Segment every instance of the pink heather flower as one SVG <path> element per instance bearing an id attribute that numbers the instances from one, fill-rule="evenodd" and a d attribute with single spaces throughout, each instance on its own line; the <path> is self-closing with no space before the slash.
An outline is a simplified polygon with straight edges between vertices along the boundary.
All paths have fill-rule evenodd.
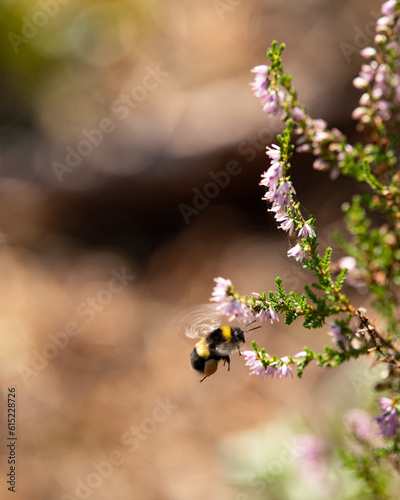
<path id="1" fill-rule="evenodd" d="M 313 138 L 313 143 L 317 145 L 330 138 L 330 134 L 328 132 L 324 131 L 316 131 Z"/>
<path id="2" fill-rule="evenodd" d="M 362 106 L 366 106 L 370 104 L 371 102 L 371 101 L 370 97 L 368 93 L 363 93 L 359 101 L 359 104 Z"/>
<path id="3" fill-rule="evenodd" d="M 342 343 L 344 348 L 347 349 L 349 345 L 349 339 L 342 333 L 342 329 L 341 326 L 334 322 L 330 322 L 330 329 L 328 333 L 331 336 L 332 340 L 335 344 Z"/>
<path id="4" fill-rule="evenodd" d="M 274 212 L 275 212 L 275 216 L 274 216 L 277 222 L 281 222 L 285 220 L 288 217 L 284 209 L 285 208 L 278 205 L 274 205 L 267 211 Z"/>
<path id="5" fill-rule="evenodd" d="M 279 318 L 277 313 L 273 308 L 269 307 L 265 312 L 266 319 L 271 321 L 271 325 L 274 321 L 278 321 L 279 323 Z"/>
<path id="6" fill-rule="evenodd" d="M 302 261 L 304 257 L 304 249 L 298 244 L 295 245 L 295 246 L 290 249 L 287 253 L 288 256 L 290 257 L 294 257 L 296 261 Z"/>
<path id="7" fill-rule="evenodd" d="M 387 64 L 380 64 L 377 69 L 375 75 L 375 82 L 380 83 L 384 82 L 387 74 L 389 70 L 389 68 Z"/>
<path id="8" fill-rule="evenodd" d="M 383 4 L 381 8 L 382 14 L 387 17 L 391 17 L 394 16 L 396 3 L 396 0 L 389 0 L 384 3 Z"/>
<path id="9" fill-rule="evenodd" d="M 387 30 L 387 28 L 391 27 L 393 23 L 393 17 L 391 16 L 383 16 L 377 20 L 376 26 L 376 30 L 378 33 L 383 32 Z"/>
<path id="10" fill-rule="evenodd" d="M 259 359 L 260 353 L 256 353 L 255 351 L 245 351 L 241 353 L 245 356 L 244 357 L 246 362 L 246 366 L 249 366 L 250 373 L 248 374 L 252 375 L 254 374 L 259 376 L 260 378 L 264 378 L 266 374 L 264 366 L 262 364 L 261 360 Z"/>
<path id="11" fill-rule="evenodd" d="M 367 108 L 363 106 L 358 106 L 360 107 L 355 108 L 352 113 L 351 116 L 354 120 L 362 120 L 364 123 L 367 119 L 369 122 L 368 110 Z M 363 117 L 365 117 L 364 121 L 363 118 Z"/>
<path id="12" fill-rule="evenodd" d="M 268 188 L 274 188 L 277 184 L 280 177 L 282 176 L 283 172 L 282 165 L 278 162 L 274 162 L 269 168 L 269 169 L 261 175 L 262 179 L 259 184 L 264 186 Z"/>
<path id="13" fill-rule="evenodd" d="M 301 153 L 308 152 L 312 149 L 311 148 L 309 144 L 305 143 L 306 144 L 300 144 L 300 145 L 296 147 L 296 151 Z M 299 141 L 296 142 L 299 143 Z"/>
<path id="14" fill-rule="evenodd" d="M 383 69 L 379 69 L 375 77 L 374 84 L 371 91 L 371 96 L 373 101 L 379 100 L 384 94 L 384 91 L 386 91 L 388 87 L 387 86 L 385 79 L 386 81 L 387 74 L 385 74 Z"/>
<path id="15" fill-rule="evenodd" d="M 375 34 L 374 41 L 376 45 L 378 45 L 382 43 L 385 43 L 387 40 L 386 36 L 381 34 L 377 34 L 376 36 Z"/>
<path id="16" fill-rule="evenodd" d="M 283 207 L 281 207 L 278 205 L 271 207 L 270 211 L 275 211 L 275 220 L 280 223 L 283 223 L 289 219 L 289 217 L 287 213 L 283 210 Z"/>
<path id="17" fill-rule="evenodd" d="M 249 367 L 250 371 L 249 375 L 256 375 L 260 377 L 260 378 L 264 378 L 266 375 L 266 370 L 264 366 L 262 364 L 261 360 L 257 360 Z"/>
<path id="18" fill-rule="evenodd" d="M 327 123 L 325 120 L 321 119 L 314 119 L 313 122 L 314 129 L 317 131 L 323 131 L 327 129 Z"/>
<path id="19" fill-rule="evenodd" d="M 356 266 L 356 260 L 352 257 L 346 256 L 339 259 L 338 264 L 342 271 L 345 267 L 348 271 L 346 277 L 346 283 L 351 286 L 357 289 L 359 293 L 366 293 L 368 290 L 365 281 L 363 277 L 363 271 Z"/>
<path id="20" fill-rule="evenodd" d="M 327 466 L 324 456 L 326 451 L 325 443 L 316 435 L 296 435 L 296 447 L 298 460 L 298 464 L 302 478 L 309 482 L 313 482 L 317 480 L 322 481 L 325 477 Z"/>
<path id="21" fill-rule="evenodd" d="M 343 141 L 345 138 L 344 134 L 338 129 L 333 127 L 331 131 L 333 135 L 338 141 Z"/>
<path id="22" fill-rule="evenodd" d="M 259 354 L 254 351 L 251 351 L 247 350 L 240 353 L 243 355 L 244 355 L 247 367 L 252 365 L 257 361 L 258 355 Z"/>
<path id="23" fill-rule="evenodd" d="M 358 77 L 353 80 L 353 84 L 355 88 L 362 89 L 366 88 L 373 79 L 375 75 L 376 71 L 378 67 L 378 63 L 376 61 L 372 61 L 368 64 L 364 64 L 361 66 L 361 70 Z"/>
<path id="24" fill-rule="evenodd" d="M 365 78 L 358 76 L 360 77 L 356 77 L 353 81 L 353 86 L 358 89 L 363 89 L 367 87 L 368 86 L 368 82 Z"/>
<path id="25" fill-rule="evenodd" d="M 400 424 L 398 414 L 398 410 L 395 405 L 394 407 L 395 399 L 383 397 L 377 399 L 380 405 L 380 409 L 383 415 L 377 416 L 373 418 L 378 422 L 379 428 L 379 434 L 383 437 L 388 438 L 395 437 L 397 433 L 398 428 Z"/>
<path id="26" fill-rule="evenodd" d="M 279 116 L 282 112 L 282 106 L 285 96 L 284 92 L 273 90 L 269 88 L 267 79 L 269 70 L 269 67 L 265 65 L 261 65 L 253 68 L 251 72 L 255 73 L 254 81 L 250 83 L 254 95 L 260 99 L 263 107 L 263 111 L 274 116 Z"/>
<path id="27" fill-rule="evenodd" d="M 280 160 L 281 151 L 279 146 L 272 144 L 271 147 L 267 146 L 266 149 L 266 154 L 272 161 L 277 162 Z"/>
<path id="28" fill-rule="evenodd" d="M 266 95 L 262 97 L 261 100 L 263 107 L 263 111 L 273 116 L 279 116 L 282 112 L 282 104 L 284 100 L 284 91 L 276 91 L 269 89 L 267 89 Z"/>
<path id="29" fill-rule="evenodd" d="M 251 72 L 256 73 L 254 80 L 250 85 L 251 85 L 254 95 L 259 98 L 263 99 L 267 92 L 267 77 L 269 69 L 267 65 L 259 65 L 250 70 Z"/>
<path id="30" fill-rule="evenodd" d="M 293 233 L 294 227 L 294 223 L 293 219 L 287 218 L 279 227 L 285 231 L 290 235 Z"/>
<path id="31" fill-rule="evenodd" d="M 346 428 L 351 432 L 359 439 L 366 442 L 371 442 L 374 436 L 373 420 L 368 413 L 361 409 L 352 409 L 345 414 L 344 421 Z"/>
<path id="32" fill-rule="evenodd" d="M 268 201 L 273 204 L 273 207 L 278 208 L 278 211 L 283 211 L 283 207 L 289 206 L 291 200 L 290 199 L 290 191 L 294 192 L 294 188 L 288 181 L 284 181 L 275 187 L 270 189 L 264 196 L 262 199 Z"/>
<path id="33" fill-rule="evenodd" d="M 280 359 L 285 363 L 281 366 L 275 368 L 275 373 L 277 378 L 281 378 L 286 377 L 290 375 L 291 378 L 293 378 L 293 375 L 291 367 L 286 363 L 290 360 L 289 359 L 288 357 L 284 357 Z"/>
<path id="34" fill-rule="evenodd" d="M 329 176 L 332 181 L 336 180 L 340 175 L 340 171 L 339 168 L 335 167 L 330 170 L 330 172 Z"/>
<path id="35" fill-rule="evenodd" d="M 282 378 L 282 376 L 286 376 L 287 375 L 282 375 L 282 373 L 280 369 L 282 367 L 275 367 L 270 365 L 265 368 L 264 369 L 264 376 L 268 377 L 273 378 L 276 376 L 276 378 Z"/>
<path id="36" fill-rule="evenodd" d="M 379 65 L 377 61 L 373 60 L 366 64 L 362 64 L 360 74 L 360 76 L 369 82 L 373 79 L 377 71 Z"/>
<path id="37" fill-rule="evenodd" d="M 314 229 L 308 224 L 304 224 L 304 225 L 299 231 L 298 235 L 300 238 L 304 238 L 315 237 L 316 235 Z"/>
<path id="38" fill-rule="evenodd" d="M 285 364 L 280 367 L 269 366 L 265 367 L 264 366 L 259 358 L 261 353 L 256 353 L 253 351 L 244 351 L 242 354 L 245 356 L 246 364 L 249 368 L 250 372 L 249 375 L 256 375 L 261 378 L 268 377 L 273 378 L 275 377 L 279 379 L 290 375 L 293 379 L 293 375 L 290 367 Z"/>
<path id="39" fill-rule="evenodd" d="M 383 397 L 377 399 L 380 405 L 380 410 L 384 413 L 386 413 L 390 411 L 393 407 L 393 399 L 391 398 Z"/>
<path id="40" fill-rule="evenodd" d="M 280 379 L 288 376 L 293 377 L 292 369 L 289 362 L 289 358 L 285 356 L 281 358 L 282 365 L 280 366 L 268 365 L 266 368 L 263 364 L 261 360 L 261 353 L 253 351 L 245 351 L 240 354 L 243 354 L 246 362 L 246 366 L 249 366 L 250 371 L 250 375 L 256 374 L 261 378 L 267 377 Z"/>
<path id="41" fill-rule="evenodd" d="M 257 76 L 266 78 L 267 74 L 268 74 L 269 68 L 267 65 L 259 65 L 257 66 L 256 66 L 250 70 L 251 72 L 256 73 L 256 78 Z"/>
<path id="42" fill-rule="evenodd" d="M 241 323 L 245 323 L 254 320 L 254 313 L 249 309 L 247 305 L 241 302 L 236 300 L 232 297 L 228 297 L 226 301 L 220 303 L 217 307 L 217 309 L 221 314 L 229 317 L 229 321 L 235 320 Z"/>
<path id="43" fill-rule="evenodd" d="M 350 271 L 356 269 L 356 261 L 353 257 L 349 256 L 344 256 L 346 257 L 342 257 L 338 262 L 339 266 L 342 270 L 345 268 L 347 268 L 349 272 Z"/>
<path id="44" fill-rule="evenodd" d="M 391 116 L 390 111 L 390 104 L 388 101 L 384 100 L 380 100 L 376 102 L 376 104 L 378 109 L 378 113 L 381 117 L 383 121 L 387 121 L 389 120 Z"/>
<path id="45" fill-rule="evenodd" d="M 288 181 L 285 181 L 280 184 L 280 189 L 282 193 L 285 197 L 291 193 L 296 194 L 296 192 L 292 184 Z"/>
<path id="46" fill-rule="evenodd" d="M 353 118 L 359 120 L 365 124 L 369 123 L 371 119 L 369 107 L 373 106 L 374 111 L 381 117 L 383 121 L 388 121 L 391 117 L 391 106 L 387 98 L 393 91 L 397 92 L 398 84 L 398 75 L 392 75 L 390 67 L 383 63 L 379 64 L 376 60 L 372 60 L 367 64 L 363 64 L 359 75 L 353 82 L 354 86 L 361 89 L 367 89 L 369 86 L 369 91 L 364 93 L 361 97 L 359 102 L 360 106 L 355 109 L 352 114 Z M 376 53 L 371 47 L 367 47 L 362 53 L 366 57 L 375 57 Z M 382 17 L 378 22 L 378 30 L 380 20 L 384 25 L 388 18 Z"/>
<path id="47" fill-rule="evenodd" d="M 274 206 L 280 205 L 279 201 L 278 203 L 279 194 L 278 189 L 277 191 L 276 187 L 271 187 L 265 194 L 262 198 L 262 199 L 274 204 Z"/>
<path id="48" fill-rule="evenodd" d="M 304 111 L 300 108 L 299 107 L 295 107 L 293 110 L 293 114 L 295 118 L 299 121 L 300 121 L 304 120 L 306 115 L 305 115 Z"/>
<path id="49" fill-rule="evenodd" d="M 379 86 L 375 85 L 371 92 L 371 95 L 374 100 L 380 99 L 383 95 L 383 90 L 382 86 Z"/>
<path id="50" fill-rule="evenodd" d="M 261 321 L 265 317 L 266 320 L 270 320 L 271 324 L 275 321 L 279 321 L 278 313 L 272 308 L 270 307 L 258 313 L 256 317 Z"/>
<path id="51" fill-rule="evenodd" d="M 313 161 L 313 168 L 318 171 L 325 171 L 329 170 L 329 164 L 323 160 L 319 158 Z"/>
<path id="52" fill-rule="evenodd" d="M 217 278 L 213 278 L 216 283 L 216 284 L 213 290 L 212 295 L 211 301 L 220 303 L 226 300 L 227 298 L 227 291 L 229 287 L 232 287 L 232 283 L 231 280 L 222 278 L 223 277 L 219 277 Z"/>
<path id="53" fill-rule="evenodd" d="M 367 59 L 368 59 L 375 56 L 376 55 L 376 51 L 374 48 L 370 47 L 366 47 L 360 51 L 361 56 Z"/>
<path id="54" fill-rule="evenodd" d="M 289 205 L 291 200 L 290 199 L 290 195 L 292 191 L 295 194 L 294 186 L 288 181 L 283 181 L 275 187 L 267 192 L 262 199 L 266 200 L 272 203 L 275 207 L 277 206 L 281 208 Z"/>

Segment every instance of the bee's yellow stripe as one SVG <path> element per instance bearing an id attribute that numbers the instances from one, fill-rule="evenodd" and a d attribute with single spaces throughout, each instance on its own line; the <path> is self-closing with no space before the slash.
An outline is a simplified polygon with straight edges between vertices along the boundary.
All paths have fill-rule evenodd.
<path id="1" fill-rule="evenodd" d="M 210 352 L 207 346 L 205 337 L 198 342 L 196 343 L 195 347 L 198 355 L 204 359 L 208 359 L 210 355 Z"/>
<path id="2" fill-rule="evenodd" d="M 221 328 L 222 334 L 226 341 L 229 342 L 231 341 L 231 334 L 232 332 L 230 327 L 226 326 L 222 326 Z"/>

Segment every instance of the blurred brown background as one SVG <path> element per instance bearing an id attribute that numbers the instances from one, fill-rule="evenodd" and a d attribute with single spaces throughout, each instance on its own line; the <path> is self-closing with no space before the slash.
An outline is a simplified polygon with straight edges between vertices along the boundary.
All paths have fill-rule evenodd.
<path id="1" fill-rule="evenodd" d="M 175 318 L 187 307 L 208 301 L 215 276 L 230 277 L 242 294 L 271 289 L 278 274 L 288 286 L 299 292 L 308 275 L 285 257 L 289 242 L 277 232 L 262 200 L 258 182 L 265 165 L 264 149 L 281 129 L 279 123 L 267 120 L 248 85 L 252 66 L 266 63 L 265 52 L 273 39 L 287 43 L 283 61 L 310 113 L 354 137 L 350 115 L 359 97 L 351 84 L 361 62 L 357 51 L 372 42 L 372 28 L 380 7 L 380 1 L 287 0 L 120 1 L 2 1 L 0 23 L 0 230 L 2 234 L 0 268 L 1 395 L 5 407 L 8 386 L 18 392 L 17 499 L 175 500 L 277 498 L 268 488 L 261 493 L 249 488 L 246 498 L 230 476 L 221 449 L 223 441 L 238 433 L 286 419 L 318 429 L 322 417 L 355 406 L 362 393 L 346 381 L 348 366 L 329 374 L 310 367 L 302 380 L 265 381 L 249 376 L 243 360 L 234 355 L 230 374 L 222 366 L 215 376 L 200 385 L 188 366 L 193 342 L 179 335 Z M 331 244 L 330 229 L 341 226 L 340 206 L 354 187 L 342 178 L 332 183 L 325 174 L 312 171 L 312 159 L 303 154 L 294 159 L 293 181 L 304 208 L 315 215 L 325 245 Z M 304 344 L 317 347 L 329 341 L 325 335 L 304 331 L 300 323 L 289 329 L 281 322 L 254 332 L 254 338 L 271 353 L 281 355 L 298 353 Z M 5 436 L 0 446 L 1 496 L 6 499 L 7 449 Z M 6 413 L 1 412 L 0 435 L 6 436 Z M 201 208 L 188 212 L 196 196 Z M 210 194 L 201 201 L 198 192 Z M 226 185 L 217 187 L 216 176 Z"/>

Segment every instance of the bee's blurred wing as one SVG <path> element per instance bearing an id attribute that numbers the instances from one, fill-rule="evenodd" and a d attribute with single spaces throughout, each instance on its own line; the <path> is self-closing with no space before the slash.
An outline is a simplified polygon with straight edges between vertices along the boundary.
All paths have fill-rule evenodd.
<path id="1" fill-rule="evenodd" d="M 204 304 L 185 309 L 178 319 L 179 328 L 188 338 L 202 338 L 208 335 L 212 331 L 220 326 L 221 322 L 221 315 L 214 304 Z"/>

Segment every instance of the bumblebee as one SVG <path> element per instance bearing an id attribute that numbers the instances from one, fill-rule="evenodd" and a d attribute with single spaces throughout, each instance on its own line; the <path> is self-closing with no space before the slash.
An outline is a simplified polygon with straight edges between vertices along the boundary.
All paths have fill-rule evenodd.
<path id="1" fill-rule="evenodd" d="M 228 372 L 230 369 L 230 354 L 236 349 L 240 352 L 240 345 L 245 343 L 244 333 L 261 327 L 256 327 L 249 330 L 245 330 L 246 327 L 254 323 L 255 320 L 247 324 L 243 327 L 217 326 L 221 321 L 221 315 L 212 304 L 193 308 L 183 322 L 185 333 L 189 338 L 200 338 L 192 351 L 190 356 L 191 368 L 201 376 L 200 382 L 216 372 L 220 361 L 228 365 Z"/>

